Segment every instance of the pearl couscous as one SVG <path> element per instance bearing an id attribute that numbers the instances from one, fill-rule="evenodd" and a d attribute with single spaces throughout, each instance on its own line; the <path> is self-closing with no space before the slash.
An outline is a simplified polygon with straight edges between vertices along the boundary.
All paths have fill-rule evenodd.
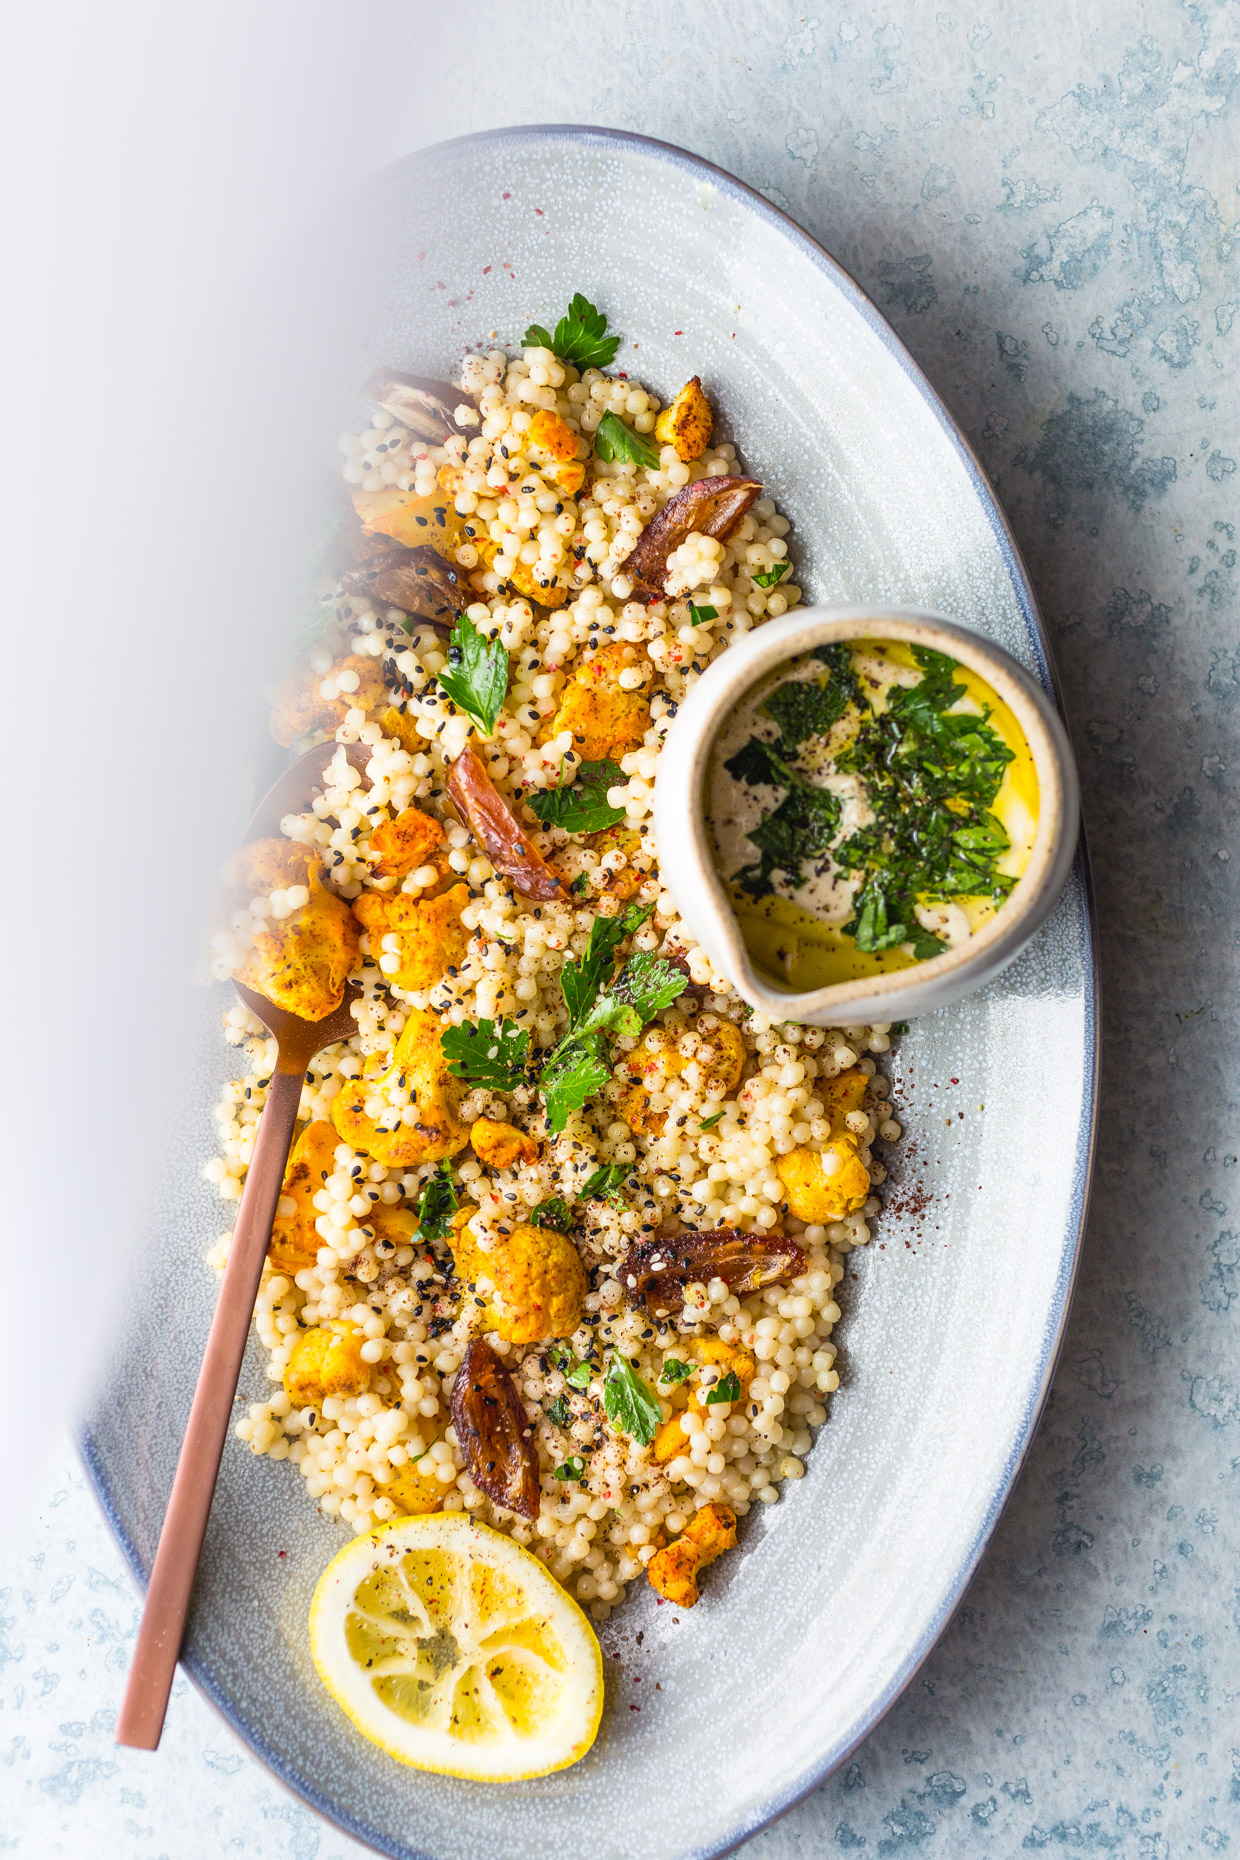
<path id="1" fill-rule="evenodd" d="M 339 442 L 353 552 L 323 584 L 324 631 L 279 697 L 273 727 L 282 742 L 339 744 L 314 803 L 280 823 L 293 860 L 239 908 L 212 948 L 215 975 L 249 972 L 264 948 L 322 896 L 351 915 L 356 1033 L 312 1062 L 255 1320 L 273 1391 L 235 1429 L 255 1454 L 295 1465 L 313 1502 L 359 1534 L 402 1513 L 463 1509 L 511 1533 L 600 1621 L 643 1573 L 682 1605 L 696 1600 L 695 1572 L 734 1540 L 734 1521 L 799 1477 L 838 1380 L 832 1337 L 847 1252 L 869 1242 L 883 1169 L 871 1145 L 900 1136 L 881 1071 L 887 1026 L 827 1030 L 775 1022 L 750 1010 L 684 929 L 661 879 L 649 820 L 661 746 L 683 696 L 730 641 L 801 599 L 788 565 L 788 522 L 740 471 L 732 444 L 711 442 L 711 405 L 696 381 L 667 410 L 641 385 L 534 346 L 468 355 L 427 432 L 422 391 L 385 390 L 367 428 Z M 535 1068 L 573 1032 L 566 976 L 581 976 L 596 919 L 615 926 L 627 955 L 681 970 L 684 990 L 647 1018 L 615 1014 L 594 1093 L 553 1116 Z M 525 1513 L 488 1495 L 452 1394 L 467 1348 L 486 1343 L 523 1406 L 537 1497 Z M 249 1061 L 218 1104 L 219 1150 L 205 1171 L 227 1203 L 239 1200 L 276 1052 L 262 1025 L 240 1004 L 225 1012 L 225 1036 Z M 441 593 L 484 652 L 508 655 L 492 725 L 449 695 L 462 658 L 432 606 Z M 498 1085 L 447 1072 L 437 1058 L 441 1032 L 488 1022 L 528 1053 Z M 473 752 L 529 868 L 501 857 L 449 776 Z M 704 529 L 658 522 L 677 494 L 716 479 L 749 488 Z M 743 1263 L 666 1285 L 682 1243 L 702 1234 Z M 608 825 L 576 832 L 539 796 L 591 794 Z M 381 591 L 400 568 L 424 577 L 405 607 Z M 611 1400 L 615 1377 L 627 1377 L 628 1405 Z M 748 1253 L 784 1263 L 748 1271 Z"/>

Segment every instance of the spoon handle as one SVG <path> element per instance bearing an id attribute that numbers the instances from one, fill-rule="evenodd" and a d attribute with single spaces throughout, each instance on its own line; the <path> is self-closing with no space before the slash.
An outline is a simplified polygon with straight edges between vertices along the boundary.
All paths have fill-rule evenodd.
<path id="1" fill-rule="evenodd" d="M 305 1067 L 290 1071 L 277 1069 L 271 1080 L 259 1125 L 233 1237 L 151 1574 L 135 1652 L 115 1735 L 117 1744 L 154 1750 L 160 1739 L 245 1348 L 297 1116 Z"/>

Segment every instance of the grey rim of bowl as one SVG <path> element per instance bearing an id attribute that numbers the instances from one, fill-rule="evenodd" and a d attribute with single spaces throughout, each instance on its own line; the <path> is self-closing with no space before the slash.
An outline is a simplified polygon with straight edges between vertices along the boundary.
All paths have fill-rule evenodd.
<path id="1" fill-rule="evenodd" d="M 676 766 L 667 809 L 685 810 L 691 822 L 697 867 L 679 872 L 681 893 L 703 884 L 713 900 L 715 918 L 727 950 L 727 971 L 753 1006 L 793 1021 L 831 1012 L 862 1021 L 879 1005 L 910 1013 L 929 1011 L 988 981 L 1019 953 L 1045 920 L 1067 880 L 1076 844 L 1079 796 L 1073 755 L 1060 719 L 1043 690 L 1003 648 L 942 616 L 911 607 L 857 605 L 799 609 L 746 635 L 736 665 L 721 657 L 695 687 L 673 729 L 692 723 L 699 733 L 697 748 L 687 751 L 687 767 Z M 1033 755 L 1039 786 L 1038 826 L 1029 864 L 1000 910 L 965 944 L 915 966 L 795 994 L 772 985 L 755 968 L 711 855 L 704 797 L 714 742 L 729 714 L 751 688 L 779 664 L 823 644 L 849 639 L 893 640 L 941 648 L 947 643 L 960 662 L 987 680 L 1016 716 Z M 717 711 L 709 730 L 693 714 L 698 695 Z M 679 904 L 676 861 L 665 882 Z M 711 672 L 722 673 L 711 689 Z"/>
<path id="2" fill-rule="evenodd" d="M 864 1740 L 905 1690 L 947 1627 L 986 1548 L 1028 1452 L 1047 1397 L 1070 1306 L 1091 1189 L 1097 1125 L 1099 980 L 1096 912 L 1087 848 L 1082 834 L 1076 869 L 1082 908 L 1082 959 L 1086 1042 L 1084 1103 L 1070 1199 L 1077 1239 L 1065 1258 L 1048 1315 L 1036 1382 L 1013 1450 L 986 1514 L 926 1630 L 871 1708 L 794 1783 L 739 1823 L 718 1842 L 686 1854 L 682 1860 L 716 1860 L 766 1828 L 824 1783 Z M 1045 684 L 1057 693 L 1057 676 L 1034 596 L 1015 540 L 977 458 L 930 383 L 873 301 L 833 257 L 792 219 L 735 176 L 687 150 L 638 133 L 589 125 L 513 125 L 442 141 L 395 161 L 373 178 L 372 187 L 402 169 L 430 168 L 445 151 L 472 145 L 541 139 L 634 146 L 664 164 L 706 180 L 771 224 L 827 276 L 891 353 L 959 456 L 994 535 Z M 182 1668 L 262 1765 L 325 1821 L 392 1860 L 435 1860 L 424 1850 L 390 1838 L 330 1799 L 258 1728 L 242 1717 L 191 1640 L 183 1652 Z M 78 1448 L 106 1519 L 139 1587 L 145 1589 L 149 1569 L 125 1529 L 88 1424 L 77 1427 Z"/>

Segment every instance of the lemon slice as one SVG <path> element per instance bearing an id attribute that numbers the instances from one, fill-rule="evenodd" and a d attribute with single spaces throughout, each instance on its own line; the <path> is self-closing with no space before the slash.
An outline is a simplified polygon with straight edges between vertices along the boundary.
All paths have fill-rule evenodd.
<path id="1" fill-rule="evenodd" d="M 309 1620 L 312 1657 L 323 1683 L 360 1732 L 394 1758 L 416 1767 L 479 1781 L 507 1782 L 539 1776 L 575 1763 L 589 1750 L 597 1734 L 604 1697 L 600 1645 L 582 1610 L 533 1555 L 505 1535 L 459 1512 L 401 1517 L 347 1544 L 327 1567 L 315 1591 Z"/>

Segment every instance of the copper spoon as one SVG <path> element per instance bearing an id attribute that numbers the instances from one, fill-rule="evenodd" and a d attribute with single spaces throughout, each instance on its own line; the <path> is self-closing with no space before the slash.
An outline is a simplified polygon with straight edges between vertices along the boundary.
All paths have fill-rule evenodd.
<path id="1" fill-rule="evenodd" d="M 151 1574 L 136 1646 L 114 1739 L 118 1744 L 154 1750 L 160 1739 L 254 1307 L 289 1154 L 308 1064 L 324 1046 L 350 1037 L 357 1029 L 349 1008 L 359 991 L 350 983 L 341 1006 L 321 1021 L 308 1021 L 277 1007 L 238 982 L 236 992 L 277 1041 L 278 1055 L 258 1127 L 229 1253 Z M 307 752 L 283 774 L 264 797 L 247 828 L 246 841 L 277 835 L 282 816 L 305 807 L 339 745 L 331 740 Z M 349 758 L 357 765 L 367 751 L 352 751 Z"/>

